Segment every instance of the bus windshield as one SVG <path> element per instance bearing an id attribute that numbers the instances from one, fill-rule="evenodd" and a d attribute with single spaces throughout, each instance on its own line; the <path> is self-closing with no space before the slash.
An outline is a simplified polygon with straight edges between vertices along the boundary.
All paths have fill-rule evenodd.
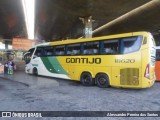
<path id="1" fill-rule="evenodd" d="M 30 63 L 31 58 L 34 51 L 34 49 L 31 49 L 23 55 L 23 58 L 26 64 Z"/>

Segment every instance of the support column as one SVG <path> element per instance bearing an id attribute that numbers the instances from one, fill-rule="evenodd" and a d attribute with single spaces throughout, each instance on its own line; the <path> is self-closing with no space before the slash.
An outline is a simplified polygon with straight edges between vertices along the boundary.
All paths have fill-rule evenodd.
<path id="1" fill-rule="evenodd" d="M 93 19 L 92 21 L 92 16 L 87 17 L 81 18 L 80 17 L 80 21 L 81 19 L 85 27 L 84 30 L 84 34 L 85 38 L 92 38 L 92 25 Z"/>
<path id="2" fill-rule="evenodd" d="M 8 49 L 8 42 L 7 41 L 3 42 L 5 43 L 5 49 Z"/>

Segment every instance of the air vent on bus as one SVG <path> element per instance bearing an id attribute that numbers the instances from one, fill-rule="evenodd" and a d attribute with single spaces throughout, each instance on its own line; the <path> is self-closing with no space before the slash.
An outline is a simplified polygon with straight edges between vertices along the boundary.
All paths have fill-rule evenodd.
<path id="1" fill-rule="evenodd" d="M 126 68 L 124 69 L 120 69 L 120 76 L 121 74 L 120 80 L 120 84 L 123 85 L 139 85 L 139 69 L 137 68 Z"/>

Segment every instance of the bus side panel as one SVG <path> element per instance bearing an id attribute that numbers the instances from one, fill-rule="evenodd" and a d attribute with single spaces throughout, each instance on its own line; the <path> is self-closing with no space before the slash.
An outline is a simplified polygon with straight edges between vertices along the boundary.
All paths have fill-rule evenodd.
<path id="1" fill-rule="evenodd" d="M 143 43 L 141 48 L 142 54 L 142 62 L 141 60 L 142 64 L 142 88 L 146 88 L 150 87 L 154 84 L 155 78 L 155 59 L 154 61 L 155 57 L 155 49 L 153 37 L 149 34 L 147 34 L 144 38 Z"/>
<path id="2" fill-rule="evenodd" d="M 86 65 L 76 65 L 75 68 L 74 74 L 75 72 L 74 77 L 75 75 L 74 79 L 75 78 L 74 80 L 76 80 L 80 81 L 81 74 L 84 72 L 89 72 L 92 76 L 93 79 L 94 75 L 93 70 L 94 66 Z"/>
<path id="3" fill-rule="evenodd" d="M 63 67 L 66 72 L 67 70 L 69 74 L 68 77 L 74 80 L 78 80 L 79 82 L 82 73 L 84 72 L 88 72 L 93 76 L 91 77 L 95 78 L 96 74 L 100 73 L 104 73 L 108 75 L 110 79 L 111 73 L 111 67 L 106 66 L 106 61 L 107 63 L 109 62 L 111 66 L 111 61 L 107 61 L 106 57 L 102 56 L 100 58 L 102 63 L 100 64 L 85 62 L 87 61 L 83 60 L 80 58 L 88 58 L 88 62 L 89 60 L 90 62 L 95 58 L 97 57 L 91 56 L 85 56 L 81 57 L 71 56 L 69 57 L 58 57 L 58 59 L 60 63 Z M 80 61 L 75 59 L 79 58 L 81 59 Z M 68 62 L 70 63 L 67 63 Z M 66 66 L 68 67 L 65 67 Z"/>
<path id="4" fill-rule="evenodd" d="M 149 61 L 150 58 L 148 57 L 151 57 L 147 54 L 150 52 L 148 48 L 147 49 L 143 49 L 142 52 L 142 88 L 146 88 L 152 86 L 154 82 L 155 81 L 148 79 L 150 78 L 145 77 L 145 75 L 147 71 L 147 65 L 151 64 L 150 63 L 150 59 Z M 150 68 L 150 72 L 152 69 L 154 68 Z M 150 76 L 149 74 L 148 76 Z"/>
<path id="5" fill-rule="evenodd" d="M 80 57 L 71 56 L 67 57 L 62 56 L 64 57 L 59 57 L 61 56 L 57 57 L 57 59 L 59 62 L 59 63 L 68 74 L 66 74 L 71 80 L 75 80 L 79 81 L 80 79 L 80 75 L 81 77 L 82 72 L 90 72 L 93 77 L 93 66 L 89 65 L 90 64 L 80 63 L 83 62 L 75 59 Z"/>
<path id="6" fill-rule="evenodd" d="M 160 71 L 160 61 L 156 61 L 155 68 L 156 80 L 159 81 L 160 81 L 160 73 L 159 75 Z"/>
<path id="7" fill-rule="evenodd" d="M 143 51 L 142 49 L 142 88 L 149 87 L 148 83 L 149 85 L 149 79 L 145 77 L 145 74 L 146 68 L 149 63 L 149 55 L 148 54 L 149 50 L 148 49 L 144 49 Z"/>
<path id="8" fill-rule="evenodd" d="M 114 84 L 111 82 L 113 82 L 111 76 L 112 78 L 111 72 L 112 74 L 111 70 L 111 66 L 100 66 L 96 65 L 98 66 L 94 66 L 93 73 L 94 71 L 94 76 L 92 77 L 97 77 L 95 76 L 99 73 L 105 73 L 107 76 L 108 74 L 110 85 Z"/>
<path id="9" fill-rule="evenodd" d="M 115 56 L 115 59 L 113 64 L 111 65 L 113 66 L 112 69 L 112 80 L 110 81 L 113 81 L 112 84 L 114 86 L 130 88 L 141 88 L 141 78 L 142 74 L 141 69 L 141 52 L 139 51 L 137 52 L 132 53 L 128 54 L 120 55 Z"/>
<path id="10" fill-rule="evenodd" d="M 95 78 L 98 73 L 104 73 L 108 75 L 110 82 L 111 86 L 112 85 L 111 76 L 111 67 L 104 66 L 102 67 L 103 66 L 94 65 L 90 66 L 92 65 L 82 65 L 84 66 L 80 65 L 71 65 L 69 66 L 68 66 L 70 73 L 69 71 L 70 75 L 69 76 L 71 79 L 79 81 L 82 73 L 85 72 L 89 72 L 92 76 L 92 78 Z"/>
<path id="11" fill-rule="evenodd" d="M 112 80 L 111 85 L 114 86 L 119 86 L 120 84 L 120 67 L 112 67 L 112 78 L 111 82 Z"/>
<path id="12" fill-rule="evenodd" d="M 68 76 L 67 69 L 63 69 L 68 67 L 66 66 L 68 65 L 64 65 L 60 64 L 57 58 L 58 57 L 41 57 L 39 60 L 39 66 L 36 67 L 38 71 L 38 74 L 41 75 L 53 77 L 68 79 L 70 79 Z"/>
<path id="13" fill-rule="evenodd" d="M 71 65 L 67 65 L 68 69 L 67 67 L 68 71 L 69 75 L 68 75 L 70 79 L 71 77 L 71 80 L 75 80 L 80 81 L 81 74 L 84 72 L 89 72 L 92 76 L 93 77 L 94 76 L 93 71 L 93 65 L 92 67 L 88 65 L 82 65 L 84 66 L 80 65 L 76 65 L 72 64 Z"/>

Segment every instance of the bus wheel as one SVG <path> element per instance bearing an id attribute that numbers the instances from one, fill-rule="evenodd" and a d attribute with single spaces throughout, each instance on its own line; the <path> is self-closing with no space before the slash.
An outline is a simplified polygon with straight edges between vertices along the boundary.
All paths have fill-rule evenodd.
<path id="1" fill-rule="evenodd" d="M 38 71 L 37 68 L 34 68 L 33 71 L 33 75 L 37 76 L 38 75 Z"/>
<path id="2" fill-rule="evenodd" d="M 80 80 L 82 84 L 86 86 L 90 86 L 94 84 L 94 80 L 92 78 L 91 74 L 87 72 L 85 72 L 81 74 L 81 76 Z"/>
<path id="3" fill-rule="evenodd" d="M 102 88 L 106 88 L 109 87 L 109 79 L 107 75 L 102 73 L 100 74 L 98 74 L 95 79 L 96 79 L 97 86 Z"/>

